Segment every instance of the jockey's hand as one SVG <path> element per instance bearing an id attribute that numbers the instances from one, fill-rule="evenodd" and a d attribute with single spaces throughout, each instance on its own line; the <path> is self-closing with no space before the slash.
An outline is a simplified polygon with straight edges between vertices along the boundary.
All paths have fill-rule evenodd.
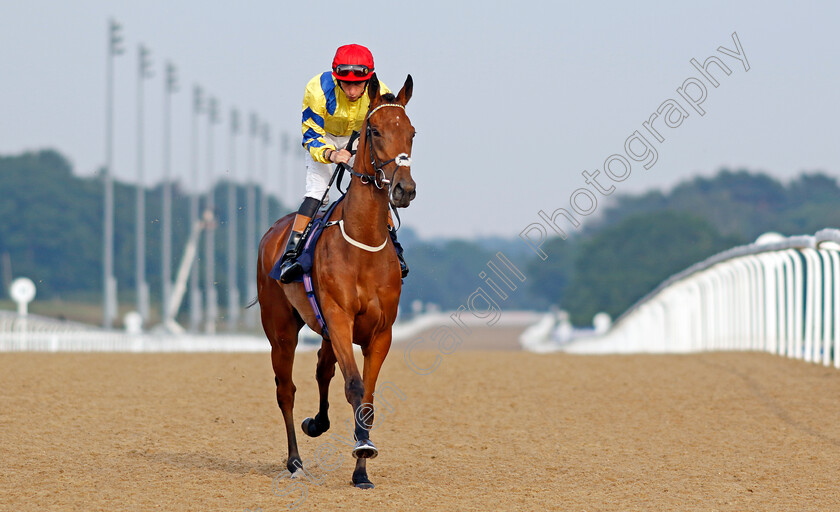
<path id="1" fill-rule="evenodd" d="M 343 149 L 334 151 L 330 154 L 330 161 L 336 164 L 341 163 L 345 163 L 345 164 L 349 163 L 350 159 L 352 158 L 352 154 L 346 149 Z"/>

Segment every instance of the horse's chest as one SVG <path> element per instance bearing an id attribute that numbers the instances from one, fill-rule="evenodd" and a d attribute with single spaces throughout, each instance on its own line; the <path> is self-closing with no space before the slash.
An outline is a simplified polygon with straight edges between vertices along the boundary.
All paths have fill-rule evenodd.
<path id="1" fill-rule="evenodd" d="M 354 321 L 353 327 L 354 335 L 354 341 L 359 343 L 380 333 L 392 325 L 393 319 L 389 320 L 389 316 L 379 308 L 373 308 L 357 315 Z"/>

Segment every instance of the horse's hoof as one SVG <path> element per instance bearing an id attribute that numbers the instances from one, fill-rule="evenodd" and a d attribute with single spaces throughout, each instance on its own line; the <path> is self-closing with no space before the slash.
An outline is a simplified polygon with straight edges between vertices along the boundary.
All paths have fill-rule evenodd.
<path id="1" fill-rule="evenodd" d="M 374 485 L 368 478 L 365 468 L 358 468 L 353 472 L 352 482 L 355 487 L 362 489 L 373 489 Z"/>
<path id="2" fill-rule="evenodd" d="M 317 427 L 316 421 L 312 418 L 308 417 L 302 422 L 301 428 L 305 434 L 311 437 L 319 437 L 322 433 Z"/>
<path id="3" fill-rule="evenodd" d="M 367 440 L 363 440 L 357 441 L 353 450 L 353 457 L 358 459 L 359 458 L 375 458 L 378 454 L 378 450 L 369 439 Z"/>

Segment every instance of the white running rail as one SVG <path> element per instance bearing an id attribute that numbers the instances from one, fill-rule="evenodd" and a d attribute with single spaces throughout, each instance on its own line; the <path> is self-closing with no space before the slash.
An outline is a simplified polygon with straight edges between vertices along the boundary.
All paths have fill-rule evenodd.
<path id="1" fill-rule="evenodd" d="M 823 229 L 813 236 L 777 237 L 775 241 L 763 244 L 764 236 L 754 244 L 734 248 L 709 258 L 668 279 L 624 313 L 603 336 L 581 339 L 561 349 L 566 351 L 580 353 L 684 352 L 731 350 L 762 351 L 840 368 L 840 229 Z"/>
<path id="2" fill-rule="evenodd" d="M 192 334 L 174 335 L 166 332 L 160 333 L 131 334 L 123 331 L 108 330 L 85 324 L 70 322 L 34 315 L 20 316 L 14 312 L 0 311 L 0 352 L 36 351 L 41 352 L 241 352 L 266 352 L 271 348 L 265 336 L 231 334 L 227 335 L 208 335 Z M 316 350 L 317 346 L 301 342 L 298 346 L 298 351 Z"/>
<path id="3" fill-rule="evenodd" d="M 230 334 L 175 334 L 167 332 L 148 332 L 137 334 L 62 321 L 35 315 L 20 316 L 12 312 L 0 311 L 0 352 L 38 351 L 43 352 L 259 352 L 269 353 L 270 344 L 264 335 Z M 450 313 L 439 312 L 420 315 L 407 322 L 398 322 L 393 327 L 393 342 L 410 340 L 423 332 L 451 322 Z M 501 326 L 525 326 L 539 320 L 540 314 L 522 311 L 508 311 L 497 324 Z M 317 350 L 320 345 L 320 337 L 304 326 L 297 349 L 298 352 Z M 463 319 L 470 325 L 484 325 L 485 320 L 471 317 Z"/>

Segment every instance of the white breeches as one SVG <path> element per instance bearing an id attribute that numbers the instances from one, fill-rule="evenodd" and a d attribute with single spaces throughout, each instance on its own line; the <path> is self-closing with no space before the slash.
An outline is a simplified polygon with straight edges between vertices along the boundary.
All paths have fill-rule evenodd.
<path id="1" fill-rule="evenodd" d="M 305 197 L 311 197 L 320 201 L 326 191 L 335 168 L 335 164 L 325 164 L 315 161 L 309 153 L 306 159 L 306 190 Z M 326 134 L 326 140 L 331 143 L 339 150 L 345 148 L 349 140 L 350 136 L 335 136 L 330 134 Z M 353 166 L 355 155 L 350 160 L 349 165 Z M 329 202 L 328 195 L 324 201 Z"/>

